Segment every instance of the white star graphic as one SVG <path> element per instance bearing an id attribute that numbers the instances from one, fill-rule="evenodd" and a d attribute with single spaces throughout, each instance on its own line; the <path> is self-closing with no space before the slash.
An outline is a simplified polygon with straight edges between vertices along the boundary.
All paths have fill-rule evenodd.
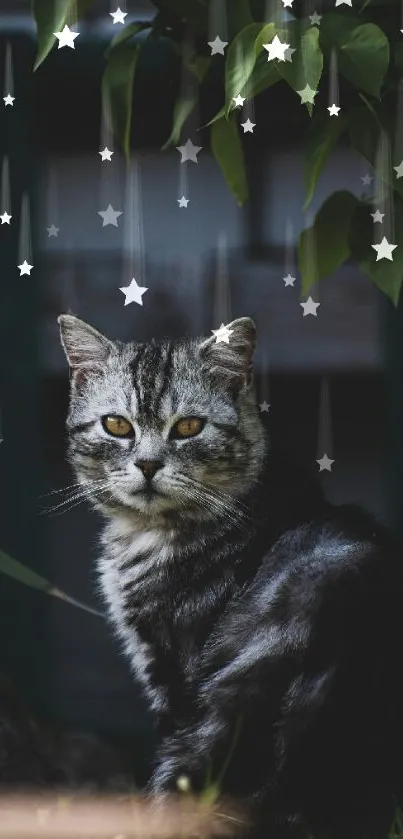
<path id="1" fill-rule="evenodd" d="M 338 116 L 340 109 L 340 107 L 335 104 L 334 104 L 329 107 L 328 108 L 328 109 L 330 116 Z"/>
<path id="2" fill-rule="evenodd" d="M 234 102 L 236 107 L 241 107 L 245 101 L 245 97 L 240 96 L 242 95 L 238 95 L 232 98 Z"/>
<path id="3" fill-rule="evenodd" d="M 296 49 L 294 48 L 289 47 L 285 52 L 285 60 L 291 62 L 292 62 L 292 56 Z"/>
<path id="4" fill-rule="evenodd" d="M 67 46 L 74 49 L 75 47 L 74 42 L 75 38 L 81 33 L 74 33 L 66 24 L 61 32 L 55 32 L 53 33 L 57 38 L 59 42 L 58 49 Z"/>
<path id="5" fill-rule="evenodd" d="M 383 219 L 385 215 L 385 213 L 381 213 L 379 209 L 378 209 L 373 213 L 371 213 L 372 218 L 374 223 L 380 222 L 378 223 L 383 223 Z"/>
<path id="6" fill-rule="evenodd" d="M 233 330 L 229 328 L 222 323 L 218 330 L 211 330 L 216 337 L 216 343 L 224 342 L 229 344 L 229 336 L 232 334 Z"/>
<path id="7" fill-rule="evenodd" d="M 397 166 L 392 167 L 395 169 L 397 177 L 397 179 L 403 177 L 403 161 Z"/>
<path id="8" fill-rule="evenodd" d="M 381 242 L 371 246 L 377 251 L 377 257 L 376 261 L 383 259 L 388 259 L 389 261 L 393 261 L 393 257 L 392 254 L 393 250 L 398 246 L 396 245 L 390 244 L 387 240 L 385 236 L 384 236 Z"/>
<path id="9" fill-rule="evenodd" d="M 337 7 L 343 4 L 347 5 L 351 7 L 352 7 L 352 0 L 336 0 L 335 6 Z"/>
<path id="10" fill-rule="evenodd" d="M 197 155 L 203 147 L 195 146 L 191 140 L 192 139 L 188 139 L 185 144 L 176 148 L 180 152 L 181 156 L 181 163 L 185 162 L 188 160 L 194 162 L 198 164 Z"/>
<path id="11" fill-rule="evenodd" d="M 25 274 L 30 275 L 30 271 L 32 270 L 33 266 L 29 264 L 25 259 L 22 264 L 17 266 L 19 268 L 20 272 L 20 276 L 25 275 Z"/>
<path id="12" fill-rule="evenodd" d="M 265 399 L 263 402 L 259 404 L 260 412 L 265 412 L 269 413 L 270 405 Z"/>
<path id="13" fill-rule="evenodd" d="M 126 15 L 127 17 L 127 12 L 123 12 L 119 6 L 116 11 L 117 12 L 110 12 L 109 14 L 113 19 L 113 24 L 118 24 L 116 23 L 124 24 L 125 20 Z"/>
<path id="14" fill-rule="evenodd" d="M 253 130 L 256 125 L 257 124 L 252 123 L 250 119 L 248 118 L 245 122 L 241 124 L 242 129 L 243 127 L 244 133 L 253 133 Z"/>
<path id="15" fill-rule="evenodd" d="M 282 0 L 284 8 L 292 8 L 292 6 L 293 0 Z"/>
<path id="16" fill-rule="evenodd" d="M 12 217 L 12 215 L 8 214 L 7 211 L 4 211 L 4 213 L 0 215 L 0 218 L 1 224 L 10 224 L 10 221 Z"/>
<path id="17" fill-rule="evenodd" d="M 325 453 L 322 458 L 316 460 L 319 466 L 319 470 L 320 472 L 325 470 L 330 471 L 331 471 L 332 464 L 335 462 L 334 459 L 329 458 L 327 454 Z"/>
<path id="18" fill-rule="evenodd" d="M 314 90 L 307 84 L 303 90 L 297 91 L 298 95 L 300 95 L 301 99 L 301 104 L 309 103 L 310 104 L 314 104 L 314 98 L 317 94 L 317 91 Z"/>
<path id="19" fill-rule="evenodd" d="M 293 277 L 289 272 L 288 275 L 283 278 L 286 288 L 287 286 L 291 286 L 293 287 L 296 280 L 296 277 Z"/>
<path id="20" fill-rule="evenodd" d="M 101 160 L 104 161 L 111 161 L 111 157 L 114 153 L 114 152 L 110 150 L 109 150 L 106 145 L 103 150 L 99 151 L 99 155 L 101 156 Z"/>
<path id="21" fill-rule="evenodd" d="M 53 224 L 51 226 L 47 228 L 48 237 L 57 237 L 60 229 Z"/>
<path id="22" fill-rule="evenodd" d="M 321 21 L 322 15 L 317 14 L 319 13 L 314 12 L 313 14 L 309 16 L 311 24 L 312 25 L 317 25 L 319 26 Z"/>
<path id="23" fill-rule="evenodd" d="M 120 288 L 120 289 L 125 295 L 125 301 L 124 306 L 128 305 L 133 302 L 143 305 L 142 296 L 148 289 L 145 287 L 139 287 L 135 279 L 133 278 L 129 286 Z"/>
<path id="24" fill-rule="evenodd" d="M 183 196 L 179 199 L 177 199 L 178 203 L 180 208 L 187 208 L 188 202 L 189 204 L 189 199 L 188 199 L 184 196 Z"/>
<path id="25" fill-rule="evenodd" d="M 103 227 L 108 225 L 112 225 L 118 228 L 117 218 L 122 215 L 122 211 L 115 211 L 110 203 L 105 211 L 98 211 L 98 214 L 102 217 L 103 221 Z"/>
<path id="26" fill-rule="evenodd" d="M 221 40 L 218 34 L 215 39 L 211 42 L 207 42 L 211 49 L 211 55 L 219 54 L 224 55 L 225 48 L 229 43 Z"/>
<path id="27" fill-rule="evenodd" d="M 300 305 L 303 309 L 303 316 L 312 315 L 317 316 L 317 308 L 321 305 L 319 302 L 315 302 L 311 296 L 304 302 L 300 303 Z"/>
<path id="28" fill-rule="evenodd" d="M 271 43 L 264 44 L 263 46 L 268 52 L 268 61 L 273 60 L 276 58 L 282 61 L 285 61 L 285 52 L 290 48 L 290 44 L 282 43 L 277 35 L 275 35 Z"/>
<path id="29" fill-rule="evenodd" d="M 9 94 L 4 97 L 3 98 L 6 107 L 7 106 L 12 106 L 14 105 L 15 97 L 14 97 Z"/>
<path id="30" fill-rule="evenodd" d="M 367 186 L 370 185 L 373 179 L 373 178 L 371 175 L 367 174 L 366 175 L 361 177 L 363 184 Z"/>

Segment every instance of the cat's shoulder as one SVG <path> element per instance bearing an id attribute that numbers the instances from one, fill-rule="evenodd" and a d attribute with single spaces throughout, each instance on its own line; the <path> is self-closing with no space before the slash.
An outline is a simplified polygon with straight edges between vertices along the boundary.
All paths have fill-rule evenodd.
<path id="1" fill-rule="evenodd" d="M 402 564 L 399 560 L 399 552 L 385 529 L 369 514 L 355 506 L 328 507 L 324 514 L 284 532 L 277 540 L 265 556 L 252 587 L 261 601 L 291 606 L 293 612 L 317 606 L 330 599 L 334 604 L 339 599 L 344 602 L 351 596 L 363 598 L 367 592 L 382 597 L 382 590 L 391 590 L 402 585 Z"/>

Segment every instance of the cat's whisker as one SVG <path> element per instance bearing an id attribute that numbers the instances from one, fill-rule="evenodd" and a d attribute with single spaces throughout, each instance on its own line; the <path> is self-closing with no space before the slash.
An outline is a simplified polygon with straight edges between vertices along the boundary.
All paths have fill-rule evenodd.
<path id="1" fill-rule="evenodd" d="M 57 494 L 61 494 L 69 492 L 75 492 L 80 488 L 86 486 L 94 486 L 100 483 L 104 483 L 105 477 L 102 478 L 89 480 L 84 482 L 82 480 L 64 487 L 52 490 L 44 494 L 39 496 L 39 499 L 43 499 L 51 496 Z"/>
<path id="2" fill-rule="evenodd" d="M 96 496 L 99 493 L 103 493 L 108 490 L 110 490 L 109 481 L 107 482 L 103 481 L 102 485 L 93 486 L 90 483 L 88 487 L 82 486 L 82 492 L 77 492 L 68 498 L 54 506 L 41 511 L 41 514 L 51 514 L 57 512 L 58 510 L 62 510 L 62 512 L 66 512 L 76 506 L 83 501 Z"/>

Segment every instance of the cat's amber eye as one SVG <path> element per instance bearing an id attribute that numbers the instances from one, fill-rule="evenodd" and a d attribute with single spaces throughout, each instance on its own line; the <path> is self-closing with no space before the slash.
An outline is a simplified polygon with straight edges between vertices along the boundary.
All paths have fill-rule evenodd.
<path id="1" fill-rule="evenodd" d="M 196 417 L 187 417 L 181 419 L 176 422 L 172 429 L 171 434 L 178 438 L 186 438 L 195 436 L 200 433 L 205 423 L 203 419 Z"/>
<path id="2" fill-rule="evenodd" d="M 129 421 L 123 417 L 116 415 L 107 415 L 102 418 L 102 423 L 104 430 L 112 436 L 121 437 L 131 437 L 135 434 L 133 428 Z"/>

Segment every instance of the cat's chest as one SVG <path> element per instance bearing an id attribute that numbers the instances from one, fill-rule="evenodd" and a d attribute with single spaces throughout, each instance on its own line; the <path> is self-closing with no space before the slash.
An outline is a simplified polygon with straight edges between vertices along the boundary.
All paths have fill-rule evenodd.
<path id="1" fill-rule="evenodd" d="M 166 708 L 170 683 L 179 676 L 181 655 L 180 644 L 180 634 L 173 633 L 173 613 L 174 609 L 170 566 L 174 555 L 174 546 L 153 532 L 134 537 L 127 543 L 110 543 L 99 562 L 102 589 L 109 608 L 109 613 L 116 630 L 123 643 L 134 673 L 142 684 L 154 710 L 161 711 Z"/>

